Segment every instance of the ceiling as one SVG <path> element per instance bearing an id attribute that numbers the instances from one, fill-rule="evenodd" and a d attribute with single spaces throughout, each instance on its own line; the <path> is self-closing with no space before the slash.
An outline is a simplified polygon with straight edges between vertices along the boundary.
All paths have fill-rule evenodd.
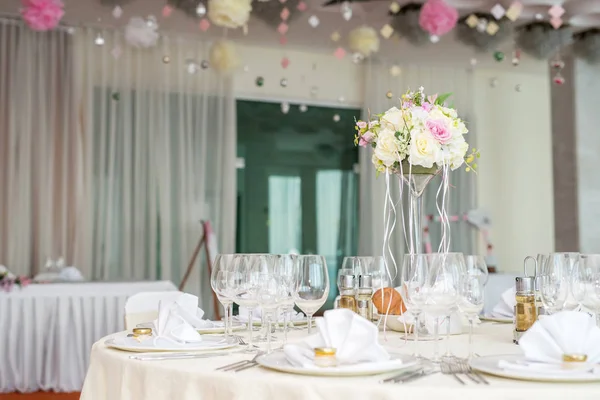
<path id="1" fill-rule="evenodd" d="M 390 20 L 389 12 L 390 0 L 372 0 L 352 3 L 353 15 L 349 22 L 343 19 L 340 5 L 323 7 L 324 0 L 305 0 L 309 9 L 297 17 L 290 19 L 287 37 L 291 46 L 306 47 L 312 50 L 325 49 L 329 51 L 336 46 L 329 39 L 332 32 L 337 31 L 343 36 L 351 29 L 361 24 L 367 24 L 379 29 Z M 66 5 L 65 23 L 74 24 L 96 24 L 100 26 L 120 27 L 126 24 L 130 17 L 156 15 L 159 19 L 160 28 L 165 31 L 173 31 L 207 37 L 221 36 L 224 32 L 221 28 L 211 27 L 205 34 L 198 29 L 198 19 L 187 16 L 183 13 L 176 11 L 168 18 L 163 18 L 160 13 L 167 0 L 63 0 Z M 523 12 L 516 24 L 525 24 L 538 18 L 549 19 L 548 11 L 551 6 L 562 3 L 566 11 L 563 20 L 581 30 L 600 26 L 600 0 L 522 0 Z M 278 46 L 280 35 L 276 32 L 273 21 L 269 24 L 254 15 L 245 36 L 239 29 L 227 35 L 245 43 Z M 475 11 L 488 12 L 497 2 L 507 8 L 513 0 L 445 0 L 450 4 L 456 7 L 463 16 Z M 17 15 L 20 5 L 20 0 L 1 0 L 0 5 L 0 13 Z M 121 2 L 124 12 L 122 18 L 116 19 L 111 15 L 112 7 L 105 3 Z M 382 51 L 403 41 L 393 38 L 382 44 Z M 315 29 L 308 24 L 308 18 L 315 14 L 321 22 Z M 415 0 L 396 0 L 400 7 Z M 448 44 L 453 40 L 444 38 Z M 275 3 L 279 0 L 268 0 Z"/>

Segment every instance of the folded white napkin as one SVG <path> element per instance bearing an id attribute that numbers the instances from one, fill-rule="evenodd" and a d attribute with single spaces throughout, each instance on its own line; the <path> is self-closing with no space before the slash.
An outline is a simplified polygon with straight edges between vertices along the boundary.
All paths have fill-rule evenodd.
<path id="1" fill-rule="evenodd" d="M 249 310 L 245 307 L 240 306 L 238 311 L 239 313 L 237 317 L 238 321 L 243 322 L 247 322 L 249 318 Z M 304 320 L 306 318 L 303 313 L 299 312 L 292 311 L 290 320 L 291 322 L 300 321 Z M 258 307 L 253 310 L 253 322 L 262 322 L 262 308 Z M 279 313 L 278 318 L 278 322 L 284 322 L 284 317 L 283 313 Z"/>
<path id="2" fill-rule="evenodd" d="M 47 271 L 39 273 L 34 277 L 34 281 L 39 282 L 55 282 L 53 281 L 72 282 L 83 281 L 84 279 L 82 274 L 76 267 L 72 266 L 67 266 L 69 267 L 55 268 L 52 270 L 48 269 Z"/>
<path id="3" fill-rule="evenodd" d="M 326 310 L 323 318 L 317 318 L 316 323 L 319 333 L 311 336 L 298 343 L 284 345 L 284 352 L 288 361 L 293 365 L 299 367 L 314 368 L 314 348 L 335 348 L 338 365 L 349 365 L 364 362 L 384 362 L 390 360 L 390 356 L 387 352 L 378 342 L 378 329 L 372 322 L 347 309 Z"/>
<path id="4" fill-rule="evenodd" d="M 516 290 L 513 286 L 502 293 L 500 302 L 494 307 L 489 317 L 496 318 L 514 318 L 514 308 L 516 304 Z"/>
<path id="5" fill-rule="evenodd" d="M 504 369 L 527 370 L 542 373 L 546 372 L 572 374 L 574 370 L 595 370 L 597 365 L 600 361 L 600 328 L 596 327 L 595 319 L 585 312 L 564 311 L 541 318 L 519 339 L 519 345 L 525 356 L 526 362 L 518 363 L 500 362 L 499 366 Z M 569 363 L 568 368 L 564 366 L 563 355 L 586 355 L 588 360 L 584 363 Z"/>
<path id="6" fill-rule="evenodd" d="M 419 321 L 421 326 L 420 334 L 426 334 L 430 335 L 434 333 L 436 320 L 434 316 L 429 315 L 423 312 L 419 317 Z M 450 315 L 450 334 L 459 334 L 463 332 L 464 321 L 462 316 L 455 312 Z M 410 312 L 406 312 L 396 318 L 401 323 L 406 324 L 408 329 L 412 332 L 411 326 L 414 324 L 414 317 Z M 438 331 L 440 335 L 447 333 L 448 319 L 441 317 L 438 320 Z"/>
<path id="7" fill-rule="evenodd" d="M 183 294 L 174 300 L 164 300 L 159 303 L 159 313 L 158 318 L 153 323 L 153 328 L 155 335 L 155 340 L 161 338 L 168 339 L 179 343 L 194 342 L 198 342 L 202 340 L 201 336 L 196 329 L 204 328 L 212 326 L 212 321 L 201 320 L 204 313 L 198 306 L 198 298 L 190 294 Z"/>
<path id="8" fill-rule="evenodd" d="M 3 265 L 0 265 L 0 275 L 5 275 L 6 273 L 6 278 L 10 279 L 14 279 L 16 276 L 8 270 L 8 268 Z"/>
<path id="9" fill-rule="evenodd" d="M 59 279 L 66 281 L 83 281 L 84 279 L 81 273 L 77 268 L 73 266 L 69 266 L 62 269 L 59 274 Z"/>

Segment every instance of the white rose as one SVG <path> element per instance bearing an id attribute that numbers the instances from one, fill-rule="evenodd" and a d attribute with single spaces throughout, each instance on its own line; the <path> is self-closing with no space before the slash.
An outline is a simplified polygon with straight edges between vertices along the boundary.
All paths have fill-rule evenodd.
<path id="1" fill-rule="evenodd" d="M 426 168 L 431 168 L 435 163 L 439 161 L 441 153 L 441 146 L 437 140 L 425 129 L 414 129 L 412 132 L 411 143 L 409 149 L 409 162 L 414 165 L 420 165 Z"/>
<path id="2" fill-rule="evenodd" d="M 393 107 L 384 113 L 381 119 L 382 123 L 386 125 L 389 129 L 393 129 L 395 131 L 399 131 L 404 124 L 403 111 L 395 107 Z"/>
<path id="3" fill-rule="evenodd" d="M 212 23 L 218 26 L 235 29 L 247 25 L 252 8 L 251 4 L 251 0 L 209 0 L 208 5 L 208 17 Z"/>
<path id="4" fill-rule="evenodd" d="M 450 166 L 452 170 L 455 170 L 461 166 L 464 162 L 464 158 L 468 150 L 469 146 L 462 135 L 451 141 L 444 146 L 443 153 L 442 162 Z"/>
<path id="5" fill-rule="evenodd" d="M 376 146 L 374 150 L 374 156 L 382 162 L 387 167 L 391 167 L 396 162 L 400 162 L 402 156 L 400 153 L 400 141 L 395 136 L 395 131 L 388 129 L 384 129 L 379 132 L 377 139 Z"/>

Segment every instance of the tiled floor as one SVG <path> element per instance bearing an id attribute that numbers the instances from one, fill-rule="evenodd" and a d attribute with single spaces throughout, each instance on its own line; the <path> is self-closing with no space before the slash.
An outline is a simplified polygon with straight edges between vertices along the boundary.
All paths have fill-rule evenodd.
<path id="1" fill-rule="evenodd" d="M 65 393 L 43 392 L 39 392 L 35 393 L 30 393 L 24 394 L 18 393 L 4 394 L 0 394 L 0 400 L 76 400 L 80 398 L 80 393 Z"/>

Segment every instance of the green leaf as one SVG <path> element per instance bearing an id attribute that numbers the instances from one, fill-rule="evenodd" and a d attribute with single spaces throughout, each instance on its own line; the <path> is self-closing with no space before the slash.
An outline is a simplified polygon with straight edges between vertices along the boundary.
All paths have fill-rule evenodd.
<path id="1" fill-rule="evenodd" d="M 453 94 L 451 93 L 445 93 L 437 96 L 435 103 L 437 105 L 443 105 L 446 100 Z"/>

